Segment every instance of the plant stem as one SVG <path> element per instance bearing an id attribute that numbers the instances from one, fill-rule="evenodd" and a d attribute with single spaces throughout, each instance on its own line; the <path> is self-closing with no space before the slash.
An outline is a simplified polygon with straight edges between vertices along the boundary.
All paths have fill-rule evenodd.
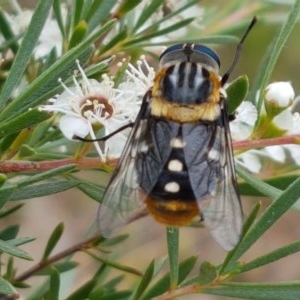
<path id="1" fill-rule="evenodd" d="M 197 293 L 200 291 L 199 286 L 194 284 L 190 285 L 188 285 L 168 292 L 162 295 L 155 298 L 157 300 L 169 300 L 174 299 L 178 297 L 192 294 Z"/>
<path id="2" fill-rule="evenodd" d="M 255 148 L 261 148 L 269 146 L 279 145 L 292 144 L 300 144 L 300 136 L 299 134 L 297 135 L 285 136 L 273 138 L 266 139 L 250 140 L 245 140 L 233 142 L 233 146 L 234 150 L 244 150 L 244 151 Z"/>
<path id="3" fill-rule="evenodd" d="M 35 171 L 45 171 L 64 166 L 72 164 L 76 164 L 79 169 L 85 169 L 106 168 L 109 166 L 115 166 L 117 162 L 117 159 L 107 160 L 105 163 L 101 161 L 99 157 L 94 158 L 87 158 L 76 160 L 78 159 L 70 158 L 57 160 L 33 161 L 4 161 L 0 162 L 0 173 L 9 173 Z"/>
<path id="4" fill-rule="evenodd" d="M 179 264 L 178 260 L 179 246 L 179 229 L 176 227 L 167 227 L 166 229 L 167 241 L 168 253 L 170 268 L 170 286 L 171 290 L 177 287 L 178 282 Z"/>
<path id="5" fill-rule="evenodd" d="M 80 242 L 80 243 L 74 245 L 49 258 L 50 259 L 43 260 L 38 263 L 34 266 L 18 276 L 16 276 L 13 280 L 13 282 L 21 282 L 27 279 L 32 276 L 37 272 L 46 267 L 70 255 L 75 253 L 75 252 L 94 247 L 93 242 L 99 238 L 99 235 L 96 235 Z"/>

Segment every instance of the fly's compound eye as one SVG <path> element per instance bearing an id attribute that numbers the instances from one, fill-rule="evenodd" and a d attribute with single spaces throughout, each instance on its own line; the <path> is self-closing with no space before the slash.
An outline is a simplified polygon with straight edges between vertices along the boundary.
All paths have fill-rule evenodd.
<path id="1" fill-rule="evenodd" d="M 188 62 L 199 63 L 208 66 L 217 72 L 220 66 L 220 61 L 218 55 L 211 49 L 203 45 L 197 44 L 190 44 L 177 44 L 172 46 L 168 48 L 161 54 L 160 58 L 160 62 L 161 66 L 166 66 L 174 64 L 180 62 Z"/>

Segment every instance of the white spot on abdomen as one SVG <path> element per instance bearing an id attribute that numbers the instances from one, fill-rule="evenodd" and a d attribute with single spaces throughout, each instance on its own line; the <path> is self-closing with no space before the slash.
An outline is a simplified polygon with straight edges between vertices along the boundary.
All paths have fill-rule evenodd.
<path id="1" fill-rule="evenodd" d="M 172 159 L 174 160 L 170 160 L 168 164 L 168 169 L 169 171 L 180 172 L 183 170 L 183 164 L 180 160 L 176 159 Z"/>
<path id="2" fill-rule="evenodd" d="M 168 182 L 164 187 L 164 189 L 166 192 L 175 193 L 179 192 L 180 188 L 179 184 L 177 182 L 173 181 L 172 182 Z"/>
<path id="3" fill-rule="evenodd" d="M 172 138 L 170 141 L 170 146 L 176 148 L 182 148 L 184 147 L 186 143 L 182 140 L 182 138 L 174 137 L 176 138 Z"/>

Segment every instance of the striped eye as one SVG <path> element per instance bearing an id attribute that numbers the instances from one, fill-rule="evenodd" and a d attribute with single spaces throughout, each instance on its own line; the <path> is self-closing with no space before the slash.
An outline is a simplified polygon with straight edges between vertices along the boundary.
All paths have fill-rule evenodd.
<path id="1" fill-rule="evenodd" d="M 177 44 L 169 47 L 161 54 L 160 59 L 164 56 L 168 54 L 169 53 L 180 52 L 184 52 L 184 47 L 185 49 L 186 44 Z"/>
<path id="2" fill-rule="evenodd" d="M 179 62 L 191 62 L 203 64 L 211 67 L 216 71 L 218 71 L 220 66 L 220 61 L 218 55 L 211 49 L 203 45 L 186 43 L 187 44 L 177 44 L 169 47 L 161 54 L 160 59 L 160 64 L 164 66 L 165 65 L 170 65 Z"/>
<path id="3" fill-rule="evenodd" d="M 218 65 L 220 68 L 220 61 L 218 55 L 211 49 L 203 45 L 198 44 L 194 44 L 193 47 L 194 52 L 197 52 L 198 55 L 203 55 L 203 54 L 207 55 L 213 59 Z"/>

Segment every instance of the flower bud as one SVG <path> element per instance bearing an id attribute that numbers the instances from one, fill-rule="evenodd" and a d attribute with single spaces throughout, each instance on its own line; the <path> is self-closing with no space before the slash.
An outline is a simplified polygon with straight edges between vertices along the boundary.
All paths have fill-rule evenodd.
<path id="1" fill-rule="evenodd" d="M 290 106 L 291 106 L 295 97 L 294 89 L 293 88 L 290 82 L 275 82 L 270 84 L 266 87 L 266 88 L 264 92 L 264 99 L 265 109 L 268 116 L 272 118 L 274 117 Z"/>

